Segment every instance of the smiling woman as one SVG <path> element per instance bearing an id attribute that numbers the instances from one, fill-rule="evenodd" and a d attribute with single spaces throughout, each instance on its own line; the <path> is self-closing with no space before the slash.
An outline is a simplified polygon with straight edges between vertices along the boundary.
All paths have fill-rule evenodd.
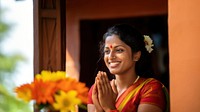
<path id="1" fill-rule="evenodd" d="M 167 98 L 169 97 L 164 96 L 169 94 L 164 91 L 164 85 L 159 81 L 153 78 L 148 78 L 152 73 L 151 69 L 151 65 L 149 55 L 152 51 L 153 46 L 152 41 L 149 36 L 144 36 L 132 26 L 125 24 L 118 24 L 108 29 L 108 31 L 104 34 L 102 44 L 102 52 L 104 59 L 105 64 L 111 74 L 116 77 L 110 82 L 107 76 L 107 73 L 103 71 L 99 71 L 97 74 L 94 85 L 91 88 L 89 93 L 88 112 L 122 112 L 163 112 L 167 110 Z"/>

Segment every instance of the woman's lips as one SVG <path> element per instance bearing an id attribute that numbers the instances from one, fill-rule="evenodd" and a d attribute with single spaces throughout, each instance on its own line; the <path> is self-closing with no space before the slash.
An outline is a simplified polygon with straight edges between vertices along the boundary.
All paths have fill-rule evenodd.
<path id="1" fill-rule="evenodd" d="M 116 62 L 109 62 L 109 64 L 110 68 L 114 68 L 118 66 L 120 63 L 119 61 L 114 61 Z"/>

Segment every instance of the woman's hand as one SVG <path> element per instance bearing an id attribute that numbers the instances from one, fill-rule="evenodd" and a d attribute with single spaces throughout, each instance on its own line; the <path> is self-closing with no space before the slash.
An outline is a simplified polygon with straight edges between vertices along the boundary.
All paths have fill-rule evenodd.
<path id="1" fill-rule="evenodd" d="M 104 112 L 104 111 L 99 102 L 98 95 L 97 84 L 96 80 L 98 79 L 96 78 L 95 82 L 92 93 L 92 97 L 93 103 L 96 109 L 95 112 Z"/>
<path id="2" fill-rule="evenodd" d="M 117 96 L 118 92 L 117 94 L 117 89 L 114 83 L 114 79 L 112 82 L 112 84 L 110 84 L 110 81 L 109 81 L 106 73 L 104 72 L 98 72 L 97 77 L 95 83 L 96 81 L 96 86 L 98 90 L 98 100 L 100 104 L 104 111 L 109 111 L 115 109 L 116 109 L 115 104 L 115 103 Z"/>

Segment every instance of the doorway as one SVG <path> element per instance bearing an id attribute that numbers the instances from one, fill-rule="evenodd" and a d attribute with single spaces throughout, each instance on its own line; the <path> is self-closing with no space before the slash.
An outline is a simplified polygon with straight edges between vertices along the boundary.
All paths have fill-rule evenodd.
<path id="1" fill-rule="evenodd" d="M 114 25 L 114 24 L 125 23 L 135 26 L 142 34 L 147 35 L 148 35 L 153 39 L 154 43 L 154 50 L 151 54 L 153 64 L 152 65 L 154 73 L 153 77 L 159 80 L 169 89 L 169 71 L 168 66 L 169 62 L 168 55 L 168 32 L 167 15 L 161 15 L 157 16 L 147 16 L 128 18 L 107 19 L 91 20 L 81 20 L 80 23 L 80 81 L 85 82 L 88 87 L 91 87 L 94 82 L 94 80 L 98 71 L 101 70 L 105 71 L 109 73 L 107 69 L 104 64 L 103 60 L 101 58 L 99 50 L 99 43 L 107 29 L 108 28 Z M 111 74 L 108 78 L 112 78 Z"/>

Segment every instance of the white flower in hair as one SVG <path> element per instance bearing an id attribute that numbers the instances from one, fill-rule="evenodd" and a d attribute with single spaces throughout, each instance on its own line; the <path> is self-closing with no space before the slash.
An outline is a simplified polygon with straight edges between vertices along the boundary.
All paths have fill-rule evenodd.
<path id="1" fill-rule="evenodd" d="M 151 53 L 153 51 L 153 47 L 152 49 L 153 45 L 154 47 L 152 39 L 147 35 L 144 35 L 145 48 L 146 48 L 149 53 Z"/>

